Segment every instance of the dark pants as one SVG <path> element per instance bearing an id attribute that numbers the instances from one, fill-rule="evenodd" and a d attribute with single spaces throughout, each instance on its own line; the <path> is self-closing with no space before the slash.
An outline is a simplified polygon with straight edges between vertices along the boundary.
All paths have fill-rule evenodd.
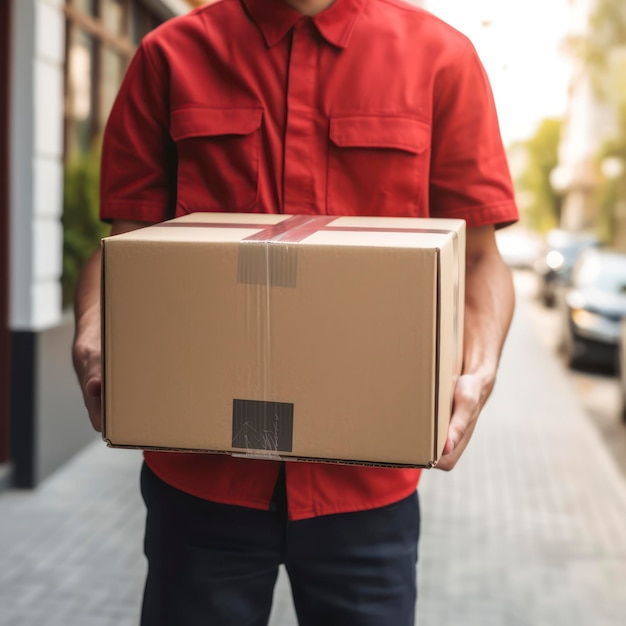
<path id="1" fill-rule="evenodd" d="M 287 521 L 282 472 L 270 512 L 214 503 L 190 496 L 165 484 L 144 465 L 141 478 L 142 493 L 147 507 L 145 549 L 148 565 L 141 626 L 266 626 L 270 613 L 274 586 L 280 563 L 284 564 L 289 576 L 295 608 L 300 626 L 413 626 L 415 613 L 417 546 L 420 516 L 417 494 L 392 505 L 367 511 L 324 516 L 295 522 Z"/>

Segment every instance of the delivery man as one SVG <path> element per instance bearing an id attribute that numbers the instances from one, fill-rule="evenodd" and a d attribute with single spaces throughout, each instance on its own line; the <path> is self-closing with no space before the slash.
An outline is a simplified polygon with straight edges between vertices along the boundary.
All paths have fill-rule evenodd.
<path id="1" fill-rule="evenodd" d="M 513 191 L 488 80 L 472 45 L 464 36 L 425 11 L 394 0 L 221 0 L 166 23 L 145 37 L 130 66 L 110 116 L 104 138 L 101 185 L 101 219 L 111 222 L 113 235 L 195 211 L 464 218 L 467 223 L 467 287 L 463 373 L 456 386 L 453 415 L 439 469 L 453 469 L 470 440 L 480 412 L 493 387 L 502 346 L 510 324 L 514 299 L 511 277 L 496 248 L 494 229 L 517 220 Z M 297 616 L 302 626 L 402 626 L 414 623 L 419 510 L 416 489 L 420 470 L 274 462 L 213 455 L 145 452 L 141 489 L 147 506 L 145 548 L 148 564 L 142 619 L 143 626 L 266 625 L 279 564 L 284 563 L 290 578 Z M 93 427 L 100 431 L 100 255 L 97 251 L 84 268 L 76 295 L 75 365 Z"/>

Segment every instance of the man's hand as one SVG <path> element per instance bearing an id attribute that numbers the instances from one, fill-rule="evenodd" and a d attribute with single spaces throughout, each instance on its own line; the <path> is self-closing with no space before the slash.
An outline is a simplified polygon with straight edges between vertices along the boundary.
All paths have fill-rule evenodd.
<path id="1" fill-rule="evenodd" d="M 75 369 L 92 426 L 97 432 L 102 432 L 102 414 L 101 393 L 102 385 L 101 352 L 100 290 L 101 260 L 101 251 L 97 250 L 87 261 L 80 275 L 76 290 L 75 305 L 75 335 L 72 354 Z M 130 231 L 147 225 L 141 222 L 115 221 L 111 230 L 112 235 Z"/>
<path id="2" fill-rule="evenodd" d="M 447 439 L 440 459 L 436 467 L 448 471 L 453 469 L 466 447 L 472 435 L 482 408 L 491 390 L 491 385 L 477 375 L 465 374 L 458 379 L 455 389 L 453 405 L 453 412 L 449 426 Z"/>
<path id="3" fill-rule="evenodd" d="M 72 352 L 73 362 L 88 413 L 93 427 L 96 431 L 101 432 L 102 428 L 101 401 L 101 341 L 100 318 L 100 271 L 101 253 L 98 249 L 87 261 L 81 272 L 76 290 L 75 307 L 75 334 Z"/>
<path id="4" fill-rule="evenodd" d="M 100 353 L 99 352 L 84 353 L 80 356 L 74 349 L 74 365 L 83 394 L 83 398 L 93 427 L 96 431 L 101 432 L 102 428 L 101 399 L 101 391 L 102 383 Z"/>
<path id="5" fill-rule="evenodd" d="M 101 397 L 102 378 L 101 363 L 100 331 L 99 326 L 93 325 L 84 329 L 77 337 L 73 347 L 73 363 L 83 395 L 84 402 L 87 409 L 92 426 L 96 431 L 101 432 L 102 428 Z"/>
<path id="6" fill-rule="evenodd" d="M 511 272 L 502 260 L 496 245 L 494 227 L 468 228 L 467 237 L 466 289 L 463 359 L 463 371 L 456 384 L 453 400 L 453 409 L 443 453 L 436 467 L 443 470 L 452 470 L 469 443 L 481 411 L 493 389 L 502 348 L 511 322 L 514 304 L 514 295 Z"/>

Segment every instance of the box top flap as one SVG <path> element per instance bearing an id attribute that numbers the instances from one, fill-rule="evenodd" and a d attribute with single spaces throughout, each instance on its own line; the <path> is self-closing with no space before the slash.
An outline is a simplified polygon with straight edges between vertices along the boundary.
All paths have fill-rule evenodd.
<path id="1" fill-rule="evenodd" d="M 436 247 L 443 244 L 447 238 L 456 237 L 465 227 L 463 220 L 415 218 L 345 217 L 298 215 L 219 213 L 193 213 L 175 219 L 105 238 L 103 243 L 144 242 L 193 242 L 204 243 L 221 242 L 230 243 L 243 241 L 295 243 L 302 242 L 325 245 L 337 243 L 356 245 L 373 245 L 409 247 Z"/>

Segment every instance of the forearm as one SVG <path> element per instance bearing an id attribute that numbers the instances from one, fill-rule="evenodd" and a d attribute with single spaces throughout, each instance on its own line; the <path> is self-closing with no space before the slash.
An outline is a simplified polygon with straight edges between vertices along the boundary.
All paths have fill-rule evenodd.
<path id="1" fill-rule="evenodd" d="M 97 346 L 100 340 L 100 292 L 101 270 L 101 251 L 99 248 L 87 261 L 82 270 L 77 283 L 74 303 L 75 325 L 75 349 L 79 350 Z"/>
<path id="2" fill-rule="evenodd" d="M 100 302 L 101 280 L 101 262 L 102 254 L 100 248 L 92 254 L 83 267 L 77 283 L 74 302 L 75 326 L 75 355 L 83 351 L 100 350 Z M 146 223 L 126 221 L 115 221 L 112 226 L 110 235 L 113 235 L 131 231 L 143 227 Z"/>
<path id="3" fill-rule="evenodd" d="M 100 304 L 101 274 L 101 251 L 99 248 L 86 262 L 79 277 L 76 289 L 74 302 L 75 322 L 75 335 L 73 349 L 73 361 L 87 410 L 94 429 L 101 431 L 101 381 L 102 377 L 101 366 L 101 327 Z M 119 221 L 113 224 L 111 234 L 116 234 L 142 227 L 143 223 Z"/>
<path id="4" fill-rule="evenodd" d="M 494 384 L 502 350 L 510 325 L 513 313 L 515 298 L 511 273 L 495 248 L 490 248 L 483 252 L 468 255 L 466 275 L 465 321 L 463 374 L 477 375 L 483 381 L 482 404 L 490 394 Z"/>
<path id="5" fill-rule="evenodd" d="M 494 229 L 490 226 L 469 229 L 467 239 L 463 368 L 455 388 L 453 412 L 444 449 L 438 467 L 448 471 L 455 466 L 472 436 L 478 417 L 494 386 L 501 353 L 512 318 L 514 305 L 514 290 L 510 271 L 501 258 L 496 245 Z"/>
<path id="6" fill-rule="evenodd" d="M 75 334 L 72 354 L 74 366 L 83 395 L 84 401 L 92 424 L 95 430 L 101 431 L 101 379 L 100 356 L 101 349 L 100 308 L 100 266 L 101 254 L 99 249 L 88 260 L 84 266 L 78 281 L 75 294 Z"/>

